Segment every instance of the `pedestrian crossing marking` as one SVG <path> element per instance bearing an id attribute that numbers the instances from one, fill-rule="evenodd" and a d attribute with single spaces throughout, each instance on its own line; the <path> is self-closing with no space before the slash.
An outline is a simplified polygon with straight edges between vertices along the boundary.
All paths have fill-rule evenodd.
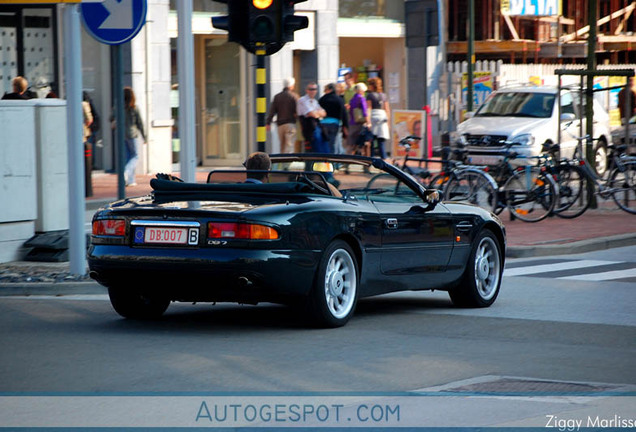
<path id="1" fill-rule="evenodd" d="M 636 268 L 631 268 L 633 269 L 621 270 L 581 275 L 561 277 L 557 279 L 575 280 L 596 281 L 622 279 L 636 277 Z"/>
<path id="2" fill-rule="evenodd" d="M 569 261 L 551 264 L 544 264 L 525 267 L 520 267 L 505 269 L 504 276 L 522 276 L 532 274 L 543 273 L 566 270 L 602 266 L 607 265 L 618 264 L 621 262 L 612 261 L 590 260 L 581 260 L 577 261 Z"/>

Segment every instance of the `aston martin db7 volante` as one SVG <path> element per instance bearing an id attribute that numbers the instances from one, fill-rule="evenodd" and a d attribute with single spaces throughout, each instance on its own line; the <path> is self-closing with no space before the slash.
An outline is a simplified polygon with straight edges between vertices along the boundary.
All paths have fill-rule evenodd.
<path id="1" fill-rule="evenodd" d="M 267 171 L 233 170 L 210 171 L 206 183 L 188 183 L 169 175 L 160 174 L 150 182 L 153 189 L 150 195 L 117 201 L 98 211 L 94 216 L 88 258 L 91 276 L 106 287 L 113 307 L 122 317 L 143 319 L 156 318 L 163 314 L 171 302 L 235 302 L 248 304 L 275 302 L 302 309 L 316 326 L 341 327 L 352 317 L 358 298 L 405 290 L 446 290 L 455 305 L 462 307 L 488 307 L 495 301 L 500 289 L 505 253 L 505 229 L 498 218 L 485 210 L 468 204 L 439 202 L 437 191 L 424 188 L 416 179 L 380 159 L 358 156 L 315 154 L 271 155 L 272 169 Z"/>

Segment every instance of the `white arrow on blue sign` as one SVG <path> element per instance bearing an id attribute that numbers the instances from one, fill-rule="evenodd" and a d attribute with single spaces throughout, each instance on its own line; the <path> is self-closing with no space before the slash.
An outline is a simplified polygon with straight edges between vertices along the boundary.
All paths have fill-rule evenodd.
<path id="1" fill-rule="evenodd" d="M 146 0 L 105 0 L 100 3 L 83 3 L 81 6 L 81 12 L 85 28 L 95 39 L 102 43 L 112 45 L 118 45 L 133 39 L 145 24 L 147 8 Z"/>

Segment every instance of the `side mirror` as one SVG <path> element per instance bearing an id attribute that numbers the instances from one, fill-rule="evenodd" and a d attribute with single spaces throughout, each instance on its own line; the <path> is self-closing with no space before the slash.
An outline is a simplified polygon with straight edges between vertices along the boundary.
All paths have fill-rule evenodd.
<path id="1" fill-rule="evenodd" d="M 422 198 L 431 208 L 438 204 L 441 200 L 441 195 L 439 190 L 435 189 L 424 189 L 421 195 Z"/>
<path id="2" fill-rule="evenodd" d="M 576 120 L 576 115 L 572 113 L 563 113 L 560 118 L 561 122 L 563 122 L 568 123 L 573 121 Z"/>
<path id="3" fill-rule="evenodd" d="M 465 113 L 464 117 L 466 120 L 471 118 L 474 117 L 475 113 L 474 111 L 470 111 Z"/>

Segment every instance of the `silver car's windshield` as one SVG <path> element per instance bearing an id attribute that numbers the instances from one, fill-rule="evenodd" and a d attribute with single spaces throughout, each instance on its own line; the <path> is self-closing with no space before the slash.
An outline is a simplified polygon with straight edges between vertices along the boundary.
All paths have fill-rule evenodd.
<path id="1" fill-rule="evenodd" d="M 474 117 L 501 116 L 547 118 L 551 116 L 556 97 L 556 95 L 547 93 L 523 92 L 504 92 L 495 94 L 482 105 Z"/>

